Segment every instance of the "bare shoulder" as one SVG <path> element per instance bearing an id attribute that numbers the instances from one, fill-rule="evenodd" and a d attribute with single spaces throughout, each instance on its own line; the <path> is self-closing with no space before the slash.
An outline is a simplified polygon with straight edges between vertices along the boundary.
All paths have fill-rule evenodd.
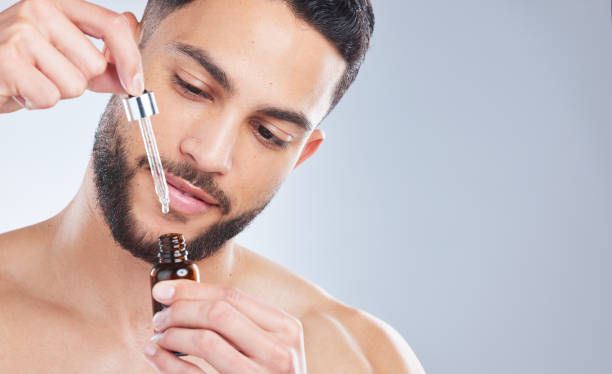
<path id="1" fill-rule="evenodd" d="M 37 224 L 0 234 L 0 255 L 3 259 L 0 263 L 0 304 L 6 306 L 0 309 L 0 318 L 5 321 L 15 322 L 24 310 L 38 310 L 41 305 L 35 305 L 34 298 L 30 297 L 29 285 L 39 269 L 38 265 L 39 261 L 33 260 L 29 253 L 40 249 L 40 224 Z M 11 325 L 7 323 L 1 331 L 5 334 Z"/>
<path id="2" fill-rule="evenodd" d="M 36 321 L 40 320 L 39 311 L 48 309 L 48 303 L 34 296 L 34 291 L 40 282 L 41 264 L 43 260 L 39 254 L 44 248 L 44 238 L 49 220 L 40 223 L 0 234 L 0 255 L 2 259 L 0 263 L 0 305 L 4 306 L 0 311 L 0 318 L 7 323 L 0 326 L 0 335 L 5 337 L 11 331 L 18 331 L 24 327 L 24 323 L 29 320 Z M 0 338 L 0 343 L 8 341 Z"/>
<path id="3" fill-rule="evenodd" d="M 237 279 L 233 280 L 234 285 L 245 292 L 270 304 L 274 305 L 299 318 L 310 311 L 313 305 L 321 304 L 332 298 L 327 292 L 317 285 L 257 253 L 238 245 L 239 258 L 236 273 Z"/>
<path id="4" fill-rule="evenodd" d="M 42 350 L 45 341 L 51 340 L 47 326 L 58 326 L 56 321 L 63 321 L 56 318 L 62 315 L 62 311 L 53 305 L 32 295 L 31 290 L 31 285 L 36 273 L 36 262 L 23 253 L 33 249 L 34 244 L 31 234 L 31 228 L 23 228 L 0 235 L 0 255 L 4 259 L 0 264 L 0 306 L 0 318 L 3 322 L 0 326 L 0 358 L 1 366 L 7 370 L 14 372 L 33 372 L 46 369 L 40 366 L 40 360 L 31 360 L 32 344 L 32 337 L 36 337 L 37 344 L 36 349 L 38 357 L 43 357 Z"/>
<path id="5" fill-rule="evenodd" d="M 0 233 L 0 253 L 6 254 L 10 249 L 12 247 L 23 244 L 27 244 L 28 238 L 30 238 L 32 232 L 38 230 L 38 226 L 34 225 L 25 227 L 2 233 Z"/>
<path id="6" fill-rule="evenodd" d="M 26 253 L 41 247 L 41 244 L 48 241 L 49 232 L 56 226 L 55 217 L 51 218 L 35 224 L 6 232 L 0 234 L 0 252 L 3 257 L 9 255 L 14 260 L 18 257 L 23 257 L 23 253 L 26 252 Z"/>
<path id="7" fill-rule="evenodd" d="M 312 325 L 317 329 L 327 328 L 334 333 L 330 335 L 329 349 L 333 349 L 333 337 L 338 343 L 345 342 L 352 352 L 359 355 L 363 360 L 368 373 L 391 373 L 414 374 L 425 374 L 424 370 L 415 354 L 406 341 L 393 327 L 376 317 L 364 311 L 338 303 L 333 303 L 330 309 L 322 311 L 315 311 L 305 320 L 326 321 Z"/>
<path id="8" fill-rule="evenodd" d="M 424 374 L 425 372 L 416 356 L 404 338 L 390 325 L 369 313 L 347 305 L 336 299 L 322 288 L 304 278 L 261 256 L 247 250 L 244 255 L 249 257 L 249 262 L 256 261 L 259 280 L 251 284 L 253 288 L 244 291 L 251 293 L 299 318 L 303 326 L 308 372 L 314 374 L 322 373 L 381 374 L 391 373 L 414 374 Z M 262 292 L 260 282 L 266 282 L 269 286 L 263 288 L 269 291 Z M 270 293 L 271 288 L 276 291 Z"/>
<path id="9" fill-rule="evenodd" d="M 0 263 L 0 289 L 8 287 L 12 287 L 15 282 L 22 285 L 30 279 L 30 274 L 36 273 L 39 261 L 32 261 L 32 253 L 42 250 L 48 239 L 49 228 L 55 223 L 50 219 L 39 223 L 0 234 L 0 255 L 3 259 Z M 40 258 L 38 255 L 34 258 Z"/>

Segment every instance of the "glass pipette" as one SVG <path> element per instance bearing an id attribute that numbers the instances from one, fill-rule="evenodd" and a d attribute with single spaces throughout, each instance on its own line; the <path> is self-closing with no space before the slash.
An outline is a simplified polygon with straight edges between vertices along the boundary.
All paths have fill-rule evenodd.
<path id="1" fill-rule="evenodd" d="M 155 190 L 162 207 L 162 212 L 166 215 L 169 211 L 169 192 L 155 138 L 149 117 L 158 113 L 158 109 L 155 99 L 154 92 L 146 91 L 140 96 L 134 97 L 130 96 L 126 99 L 123 99 L 124 106 L 128 121 L 138 120 L 141 133 L 145 147 L 150 168 L 154 183 Z"/>

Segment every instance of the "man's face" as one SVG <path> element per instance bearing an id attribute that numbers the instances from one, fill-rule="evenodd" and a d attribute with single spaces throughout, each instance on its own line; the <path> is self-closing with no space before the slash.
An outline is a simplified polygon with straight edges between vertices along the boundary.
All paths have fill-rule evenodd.
<path id="1" fill-rule="evenodd" d="M 111 100 L 96 135 L 94 162 L 100 203 L 116 240 L 137 257 L 154 263 L 157 236 L 170 232 L 179 232 L 185 235 L 192 258 L 198 260 L 210 255 L 226 241 L 238 233 L 264 208 L 291 170 L 313 152 L 322 139 L 321 131 L 312 129 L 326 114 L 336 85 L 346 67 L 343 59 L 330 43 L 312 27 L 295 17 L 283 1 L 255 0 L 246 2 L 235 0 L 208 0 L 194 2 L 172 13 L 161 22 L 142 51 L 146 89 L 154 92 L 161 113 L 151 118 L 162 162 L 170 184 L 181 179 L 204 191 L 219 204 L 207 207 L 196 201 L 189 210 L 189 195 L 186 204 L 178 204 L 177 191 L 171 184 L 170 214 L 162 214 L 154 189 L 139 128 L 136 123 L 128 123 L 116 97 Z"/>

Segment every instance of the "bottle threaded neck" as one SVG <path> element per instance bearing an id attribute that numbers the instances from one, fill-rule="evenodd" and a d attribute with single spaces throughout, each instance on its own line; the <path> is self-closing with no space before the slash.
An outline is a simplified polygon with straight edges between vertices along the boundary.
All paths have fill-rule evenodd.
<path id="1" fill-rule="evenodd" d="M 184 238 L 182 234 L 178 233 L 170 233 L 162 235 L 158 239 L 159 247 L 159 251 L 157 256 L 160 263 L 180 262 L 187 260 L 187 252 Z"/>

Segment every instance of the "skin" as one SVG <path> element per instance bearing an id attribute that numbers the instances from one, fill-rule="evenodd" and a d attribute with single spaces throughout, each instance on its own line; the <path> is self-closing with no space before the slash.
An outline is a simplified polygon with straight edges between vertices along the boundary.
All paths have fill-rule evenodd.
<path id="1" fill-rule="evenodd" d="M 11 372 L 170 373 L 421 373 L 423 369 L 403 338 L 387 324 L 365 312 L 341 303 L 316 285 L 230 240 L 210 258 L 198 262 L 201 282 L 169 281 L 157 284 L 154 293 L 173 288 L 171 298 L 155 298 L 171 307 L 152 321 L 148 273 L 152 265 L 135 258 L 115 243 L 97 203 L 91 161 L 78 193 L 64 210 L 44 222 L 0 235 L 0 296 L 2 324 L 0 328 L 0 366 Z M 165 109 L 153 120 L 160 153 L 165 157 L 189 162 L 197 169 L 215 175 L 215 181 L 232 200 L 232 210 L 246 211 L 277 188 L 293 169 L 313 155 L 324 139 L 321 129 L 305 130 L 289 122 L 256 115 L 254 110 L 262 105 L 279 106 L 302 112 L 315 125 L 325 117 L 335 84 L 346 66 L 338 52 L 314 28 L 295 18 L 283 2 L 264 0 L 241 1 L 207 0 L 174 12 L 161 23 L 141 53 L 145 81 Z M 171 220 L 161 214 L 148 171 L 142 170 L 128 183 L 135 217 L 153 238 L 167 232 L 183 232 L 188 239 L 221 218 L 215 207 L 205 214 L 188 216 L 186 221 Z M 131 91 L 121 83 L 139 72 L 140 59 L 133 59 L 133 43 L 109 44 L 103 53 L 107 65 L 86 79 L 86 85 L 121 93 Z M 173 40 L 205 48 L 231 79 L 234 89 L 230 94 L 194 61 L 167 52 L 166 45 Z M 258 137 L 253 118 L 294 138 L 284 150 L 266 144 Z M 145 152 L 137 127 L 122 123 L 120 129 L 131 163 Z M 188 97 L 172 84 L 171 74 L 178 72 L 193 85 L 209 91 L 213 100 Z M 137 41 L 141 34 L 140 25 L 132 14 L 124 14 L 126 28 Z M 180 359 L 167 352 L 174 349 L 191 355 Z M 4 111 L 15 110 L 16 101 L 4 101 Z M 27 92 L 3 90 L 5 97 Z M 150 342 L 154 327 L 160 335 Z"/>

